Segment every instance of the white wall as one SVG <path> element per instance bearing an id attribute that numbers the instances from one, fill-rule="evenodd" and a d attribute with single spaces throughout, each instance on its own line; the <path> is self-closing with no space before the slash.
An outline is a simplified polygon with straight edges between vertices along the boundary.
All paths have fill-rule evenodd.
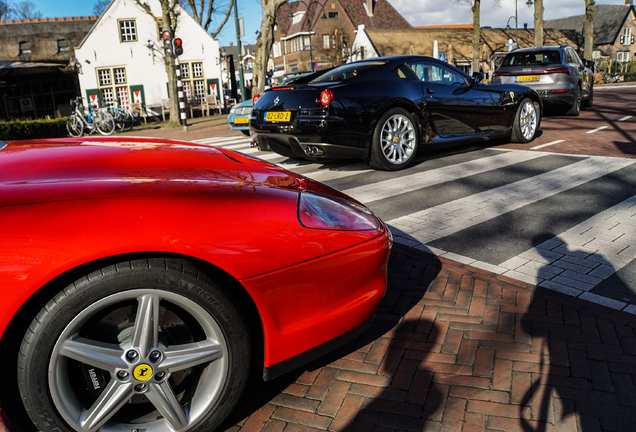
<path id="1" fill-rule="evenodd" d="M 376 52 L 374 47 L 366 32 L 365 28 L 362 23 L 358 28 L 351 50 L 355 54 L 350 57 L 350 62 L 362 60 L 361 55 L 361 47 L 363 47 L 365 52 L 364 59 L 374 58 L 378 57 L 378 53 Z"/>
<path id="2" fill-rule="evenodd" d="M 146 105 L 159 105 L 162 99 L 168 98 L 167 87 L 167 78 L 163 57 L 163 42 L 158 39 L 156 22 L 132 0 L 115 0 L 105 11 L 81 45 L 75 49 L 76 58 L 82 64 L 82 73 L 79 77 L 83 97 L 86 98 L 86 90 L 99 88 L 96 68 L 120 66 L 126 66 L 128 86 L 143 85 Z M 220 68 L 218 64 L 219 53 L 218 44 L 200 25 L 181 8 L 177 7 L 180 12 L 175 36 L 183 40 L 184 53 L 179 57 L 179 61 L 203 61 L 204 79 L 220 79 Z M 120 42 L 119 19 L 136 19 L 137 42 Z M 161 16 L 161 9 L 158 0 L 147 0 L 155 16 Z M 155 45 L 154 54 L 147 46 L 149 42 Z"/>

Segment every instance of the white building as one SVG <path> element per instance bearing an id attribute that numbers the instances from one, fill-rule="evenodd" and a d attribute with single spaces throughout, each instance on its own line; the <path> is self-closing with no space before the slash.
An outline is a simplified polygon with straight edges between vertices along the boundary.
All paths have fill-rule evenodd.
<path id="1" fill-rule="evenodd" d="M 90 101 L 99 100 L 105 106 L 119 100 L 123 107 L 140 102 L 147 106 L 159 106 L 163 99 L 168 99 L 168 80 L 164 65 L 163 42 L 160 38 L 161 30 L 154 19 L 137 5 L 134 0 L 113 0 L 75 51 L 75 55 L 82 68 L 79 78 L 83 96 Z M 187 100 L 218 93 L 221 72 L 219 64 L 219 44 L 181 7 L 177 6 L 175 10 L 178 14 L 177 28 L 174 36 L 182 39 L 184 52 L 179 58 L 184 91 Z M 155 16 L 161 17 L 161 7 L 157 0 L 146 1 Z"/>

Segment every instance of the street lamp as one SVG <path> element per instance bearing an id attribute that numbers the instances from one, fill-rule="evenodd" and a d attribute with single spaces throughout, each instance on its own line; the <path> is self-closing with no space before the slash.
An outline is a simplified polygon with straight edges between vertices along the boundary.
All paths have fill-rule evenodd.
<path id="1" fill-rule="evenodd" d="M 508 20 L 506 28 L 508 30 L 512 29 L 511 28 L 509 24 L 510 19 L 515 19 L 515 38 L 516 48 L 519 48 L 518 41 L 518 0 L 515 0 L 515 15 L 510 17 Z M 527 0 L 526 4 L 529 8 L 533 5 L 533 1 L 531 0 Z"/>

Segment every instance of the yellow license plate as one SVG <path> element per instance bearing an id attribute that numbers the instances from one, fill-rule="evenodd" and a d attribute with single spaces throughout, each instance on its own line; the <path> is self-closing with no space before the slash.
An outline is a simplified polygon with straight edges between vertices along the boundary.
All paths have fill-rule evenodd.
<path id="1" fill-rule="evenodd" d="M 248 124 L 249 122 L 249 118 L 247 117 L 243 117 L 245 118 L 235 118 L 234 121 L 235 124 Z"/>
<path id="2" fill-rule="evenodd" d="M 517 76 L 516 79 L 517 82 L 540 81 L 540 77 L 537 75 L 528 75 L 526 76 Z"/>
<path id="3" fill-rule="evenodd" d="M 265 117 L 265 121 L 268 122 L 289 122 L 291 117 L 291 112 L 289 111 L 281 111 L 279 112 L 267 112 Z"/>

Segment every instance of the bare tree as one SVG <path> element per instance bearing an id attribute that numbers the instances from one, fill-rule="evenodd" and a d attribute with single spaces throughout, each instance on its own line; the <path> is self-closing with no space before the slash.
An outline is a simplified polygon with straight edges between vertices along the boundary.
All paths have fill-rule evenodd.
<path id="1" fill-rule="evenodd" d="M 323 47 L 319 52 L 324 59 L 329 62 L 331 66 L 337 66 L 344 63 L 351 57 L 352 53 L 349 52 L 349 45 L 348 36 L 344 29 L 340 28 L 336 28 L 329 34 L 330 44 L 328 48 Z"/>
<path id="2" fill-rule="evenodd" d="M 27 19 L 42 18 L 43 16 L 42 12 L 36 8 L 36 6 L 32 1 L 25 0 L 9 5 L 9 10 L 8 16 L 11 19 L 17 19 L 22 20 Z"/>
<path id="3" fill-rule="evenodd" d="M 543 46 L 543 30 L 544 24 L 543 15 L 544 13 L 543 0 L 535 0 L 534 5 L 534 28 L 535 42 L 535 46 L 539 48 Z"/>
<path id="4" fill-rule="evenodd" d="M 276 20 L 277 13 L 281 5 L 288 1 L 286 0 L 261 0 L 263 15 L 260 31 L 257 40 L 256 58 L 254 64 L 253 90 L 253 94 L 258 94 L 263 91 L 266 79 L 267 65 L 272 47 L 273 43 L 273 30 Z"/>
<path id="5" fill-rule="evenodd" d="M 0 0 L 0 21 L 4 21 L 7 19 L 10 12 L 10 8 L 8 2 L 5 0 Z"/>
<path id="6" fill-rule="evenodd" d="M 106 8 L 111 2 L 111 0 L 97 0 L 95 4 L 94 3 L 93 14 L 97 16 L 103 15 L 102 14 Z"/>
<path id="7" fill-rule="evenodd" d="M 234 0 L 230 0 L 227 10 L 223 4 L 219 4 L 219 0 L 183 0 L 182 5 L 201 25 L 207 32 L 213 20 L 213 15 L 217 13 L 221 10 L 225 10 L 224 15 L 225 13 L 224 19 L 215 31 L 210 33 L 214 39 L 218 35 L 228 20 L 234 4 Z"/>
<path id="8" fill-rule="evenodd" d="M 588 60 L 592 60 L 592 54 L 594 43 L 594 10 L 595 0 L 585 0 L 585 13 L 584 36 L 584 59 Z"/>
<path id="9" fill-rule="evenodd" d="M 480 40 L 481 36 L 480 21 L 480 8 L 481 0 L 474 0 L 474 3 L 472 7 L 473 17 L 473 32 L 472 55 L 472 72 L 480 72 L 480 57 L 481 51 Z"/>
<path id="10" fill-rule="evenodd" d="M 137 5 L 145 12 L 152 17 L 159 26 L 162 31 L 171 31 L 174 36 L 176 34 L 179 12 L 178 7 L 178 0 L 159 0 L 161 7 L 161 16 L 156 16 L 152 11 L 147 3 L 142 3 L 142 0 L 134 0 Z M 177 89 L 177 81 L 175 67 L 176 56 L 174 54 L 170 55 L 164 55 L 165 68 L 168 79 L 170 103 L 170 113 L 169 126 L 178 126 L 180 122 L 179 117 L 179 103 Z"/>

